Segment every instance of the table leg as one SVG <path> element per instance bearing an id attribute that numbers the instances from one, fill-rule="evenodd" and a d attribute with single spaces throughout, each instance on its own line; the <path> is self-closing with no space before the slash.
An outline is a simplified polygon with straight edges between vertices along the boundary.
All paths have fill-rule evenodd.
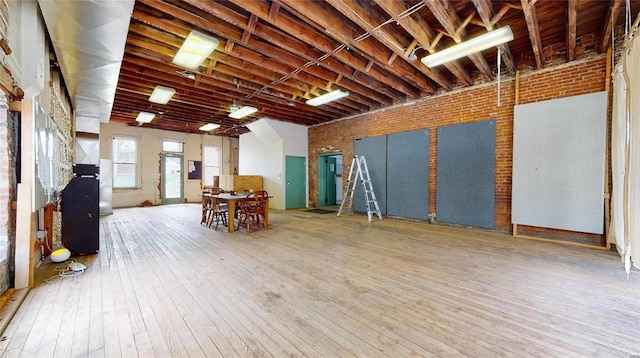
<path id="1" fill-rule="evenodd" d="M 268 196 L 265 200 L 264 217 L 264 227 L 266 231 L 268 228 L 268 221 L 269 207 L 268 200 L 269 202 Z"/>
<path id="2" fill-rule="evenodd" d="M 228 203 L 228 232 L 233 232 L 235 229 L 235 200 L 229 200 Z"/>

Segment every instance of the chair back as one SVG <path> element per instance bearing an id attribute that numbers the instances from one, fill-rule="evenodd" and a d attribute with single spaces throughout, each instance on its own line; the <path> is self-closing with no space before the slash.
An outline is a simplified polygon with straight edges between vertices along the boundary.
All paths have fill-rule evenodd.
<path id="1" fill-rule="evenodd" d="M 255 200 L 263 202 L 268 198 L 268 194 L 267 191 L 261 190 L 257 190 L 259 191 L 255 191 L 251 194 L 248 196 L 255 198 Z"/>

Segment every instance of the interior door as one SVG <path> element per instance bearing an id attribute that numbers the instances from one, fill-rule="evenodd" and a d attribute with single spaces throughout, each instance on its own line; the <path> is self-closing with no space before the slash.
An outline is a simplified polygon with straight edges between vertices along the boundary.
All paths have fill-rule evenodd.
<path id="1" fill-rule="evenodd" d="M 290 156 L 286 156 L 285 168 L 286 172 L 285 178 L 286 182 L 285 197 L 285 209 L 306 207 L 306 157 Z"/>
<path id="2" fill-rule="evenodd" d="M 324 158 L 325 172 L 324 170 L 325 178 L 325 184 L 326 182 L 324 197 L 323 195 L 322 200 L 320 206 L 335 205 L 336 203 L 336 187 L 335 183 L 336 179 L 336 157 L 325 156 Z"/>
<path id="3" fill-rule="evenodd" d="M 162 154 L 161 167 L 162 172 L 161 183 L 161 196 L 162 204 L 169 204 L 182 203 L 184 198 L 183 189 L 183 177 L 182 173 L 183 163 L 183 156 L 169 153 Z"/>

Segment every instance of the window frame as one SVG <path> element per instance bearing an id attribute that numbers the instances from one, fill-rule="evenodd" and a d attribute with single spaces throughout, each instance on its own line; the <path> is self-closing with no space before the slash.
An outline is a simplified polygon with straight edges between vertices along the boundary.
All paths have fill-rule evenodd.
<path id="1" fill-rule="evenodd" d="M 164 153 L 169 153 L 184 154 L 185 144 L 185 142 L 180 140 L 168 139 L 162 139 L 161 142 L 161 152 Z M 179 144 L 181 145 L 181 149 L 180 151 L 166 150 L 165 147 L 165 143 L 172 143 Z"/>
<path id="2" fill-rule="evenodd" d="M 138 137 L 129 136 L 121 135 L 114 135 L 111 142 L 112 148 L 111 147 L 112 163 L 112 188 L 115 190 L 140 189 L 140 141 Z M 133 141 L 135 144 L 135 155 L 134 153 L 135 162 L 118 162 L 115 160 L 116 141 Z M 118 186 L 116 178 L 117 174 L 116 165 L 120 164 L 134 164 L 134 182 L 132 186 Z"/>
<path id="3" fill-rule="evenodd" d="M 215 172 L 215 168 L 217 168 L 218 177 L 222 174 L 221 169 L 222 171 L 222 158 L 221 147 L 216 145 L 202 145 L 202 173 L 201 184 L 203 188 L 213 187 L 214 182 L 212 175 L 210 179 L 210 183 L 207 182 L 207 175 L 205 175 L 207 172 L 206 167 L 214 168 L 214 174 Z M 217 156 L 217 165 L 206 165 L 208 164 L 206 160 L 205 152 L 206 148 L 216 148 Z"/>

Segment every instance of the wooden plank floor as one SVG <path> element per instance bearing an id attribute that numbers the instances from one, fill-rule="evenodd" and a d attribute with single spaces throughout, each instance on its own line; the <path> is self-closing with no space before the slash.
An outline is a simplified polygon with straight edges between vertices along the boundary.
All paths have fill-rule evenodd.
<path id="1" fill-rule="evenodd" d="M 631 357 L 640 354 L 640 273 L 636 269 L 628 280 L 616 253 L 522 240 L 483 231 L 387 219 L 369 224 L 364 216 L 320 215 L 303 211 L 271 212 L 271 230 L 228 233 L 200 226 L 199 203 L 156 207 L 120 209 L 101 220 L 101 253 L 78 258 L 89 267 L 84 274 L 38 285 L 32 290 L 0 339 L 0 351 L 6 357 L 283 357 L 287 356 L 332 357 L 427 357 L 431 356 L 520 357 Z M 38 282 L 52 275 L 53 264 L 44 264 L 37 271 Z"/>

